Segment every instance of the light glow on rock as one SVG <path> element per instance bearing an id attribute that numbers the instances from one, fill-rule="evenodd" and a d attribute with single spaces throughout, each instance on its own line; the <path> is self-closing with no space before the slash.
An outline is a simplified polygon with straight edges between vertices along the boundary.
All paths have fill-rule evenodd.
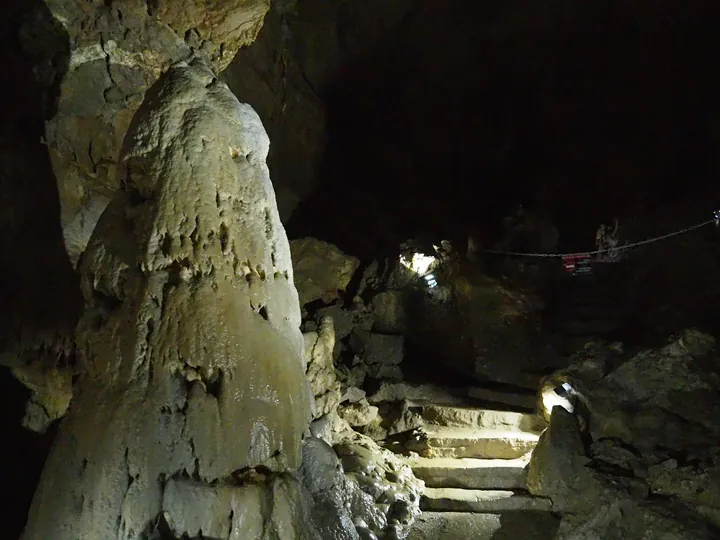
<path id="1" fill-rule="evenodd" d="M 567 382 L 556 388 L 548 387 L 543 390 L 542 397 L 542 401 L 545 414 L 549 418 L 555 406 L 559 406 L 571 413 L 573 413 L 575 408 L 571 399 L 575 392 L 573 388 Z"/>
<path id="2" fill-rule="evenodd" d="M 437 261 L 436 257 L 426 255 L 419 253 L 415 253 L 409 258 L 402 256 L 400 257 L 400 261 L 403 266 L 416 273 L 416 274 L 423 275 L 427 274 L 430 269 Z"/>

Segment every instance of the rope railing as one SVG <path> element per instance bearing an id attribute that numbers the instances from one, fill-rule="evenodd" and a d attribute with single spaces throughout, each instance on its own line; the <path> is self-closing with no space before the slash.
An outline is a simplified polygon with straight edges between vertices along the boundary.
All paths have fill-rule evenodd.
<path id="1" fill-rule="evenodd" d="M 720 211 L 714 212 L 714 218 L 667 234 L 611 248 L 580 252 L 556 253 L 541 253 L 508 251 L 489 249 L 481 250 L 486 253 L 509 256 L 533 258 L 561 258 L 584 257 L 609 253 L 615 253 L 632 249 L 641 246 L 661 241 L 676 236 L 682 235 L 712 224 L 720 225 Z"/>

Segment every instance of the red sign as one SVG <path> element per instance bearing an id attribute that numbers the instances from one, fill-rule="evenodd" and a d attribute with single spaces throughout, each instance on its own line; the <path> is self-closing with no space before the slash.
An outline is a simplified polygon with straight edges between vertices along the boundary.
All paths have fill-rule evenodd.
<path id="1" fill-rule="evenodd" d="M 573 274 L 590 273 L 592 272 L 591 258 L 589 254 L 585 253 L 581 254 L 562 255 L 562 259 L 563 267 L 565 271 Z"/>

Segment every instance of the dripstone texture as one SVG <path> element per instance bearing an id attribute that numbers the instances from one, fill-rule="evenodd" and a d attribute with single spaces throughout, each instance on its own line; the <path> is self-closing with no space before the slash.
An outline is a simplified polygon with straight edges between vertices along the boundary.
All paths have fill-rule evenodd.
<path id="1" fill-rule="evenodd" d="M 302 522 L 302 506 L 290 507 L 304 496 L 292 479 L 275 476 L 300 466 L 302 435 L 309 425 L 311 395 L 303 370 L 299 307 L 286 235 L 280 222 L 266 161 L 269 142 L 261 121 L 250 106 L 241 104 L 202 61 L 175 64 L 148 93 L 127 135 L 122 158 L 124 195 L 111 202 L 97 225 L 80 267 L 86 304 L 77 337 L 83 372 L 49 458 L 30 512 L 23 540 L 143 539 L 163 523 L 177 536 L 201 534 L 215 538 L 298 538 L 298 532 L 281 524 L 248 528 L 242 500 L 253 500 L 266 521 Z M 208 501 L 203 519 L 187 514 L 187 500 Z M 261 483 L 251 471 L 261 466 Z"/>
<path id="2" fill-rule="evenodd" d="M 129 125 L 147 90 L 170 65 L 177 61 L 200 55 L 207 59 L 216 71 L 224 69 L 240 47 L 252 43 L 260 29 L 270 4 L 269 0 L 234 0 L 219 2 L 192 0 L 187 2 L 130 0 L 76 2 L 72 0 L 48 0 L 30 16 L 20 30 L 20 40 L 27 55 L 33 58 L 36 77 L 41 84 L 60 84 L 55 113 L 48 118 L 45 137 L 58 185 L 66 247 L 73 263 L 78 261 L 101 210 L 121 187 L 121 180 L 116 167 L 122 142 Z M 61 42 L 46 43 L 48 11 L 55 22 L 63 28 Z"/>

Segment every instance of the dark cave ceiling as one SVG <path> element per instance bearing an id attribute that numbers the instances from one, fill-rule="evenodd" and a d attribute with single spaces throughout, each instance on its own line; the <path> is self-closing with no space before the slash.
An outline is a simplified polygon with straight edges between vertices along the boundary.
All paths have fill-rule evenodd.
<path id="1" fill-rule="evenodd" d="M 323 236 L 346 247 L 389 248 L 405 237 L 420 234 L 459 237 L 468 233 L 493 236 L 503 215 L 519 201 L 541 209 L 558 225 L 565 247 L 586 248 L 600 222 L 654 212 L 673 213 L 673 205 L 688 203 L 701 219 L 711 211 L 718 140 L 717 84 L 710 53 L 714 48 L 717 7 L 705 2 L 608 2 L 598 5 L 567 2 L 486 2 L 481 5 L 457 0 L 448 2 L 403 2 L 391 9 L 369 3 L 298 2 L 294 11 L 270 13 L 257 43 L 239 55 L 226 78 L 239 95 L 260 109 L 277 96 L 258 95 L 239 82 L 278 50 L 279 33 L 285 36 L 283 51 L 298 73 L 294 88 L 293 73 L 282 72 L 284 84 L 323 103 L 326 149 L 320 157 L 298 149 L 308 144 L 303 127 L 285 119 L 282 129 L 276 129 L 272 117 L 267 120 L 276 152 L 271 167 L 281 200 L 285 190 L 298 192 L 302 200 L 289 223 L 290 234 Z M 369 16 L 375 5 L 385 20 Z M 273 80 L 273 71 L 265 69 L 268 82 Z M 314 159 L 319 163 L 304 173 Z"/>

